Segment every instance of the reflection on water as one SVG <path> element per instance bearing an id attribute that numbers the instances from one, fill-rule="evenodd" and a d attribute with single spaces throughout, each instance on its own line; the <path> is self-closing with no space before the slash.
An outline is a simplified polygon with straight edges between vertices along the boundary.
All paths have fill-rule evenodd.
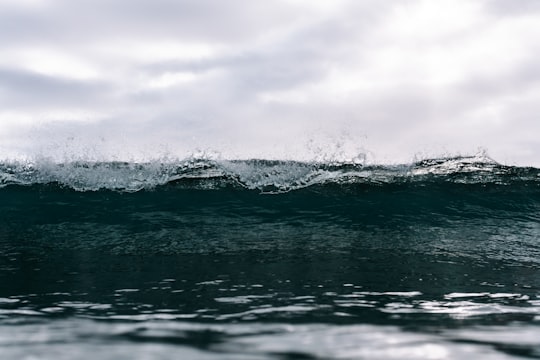
<path id="1" fill-rule="evenodd" d="M 341 359 L 504 359 L 516 356 L 535 357 L 540 355 L 537 328 L 529 326 L 487 327 L 476 327 L 469 330 L 453 330 L 425 332 L 408 331 L 395 326 L 371 325 L 351 325 L 262 323 L 220 324 L 197 323 L 181 321 L 125 321 L 107 322 L 82 319 L 70 320 L 52 320 L 48 322 L 30 321 L 19 324 L 15 327 L 0 326 L 0 346 L 4 357 L 16 359 L 64 359 L 83 358 L 118 359 L 324 359 L 332 358 Z"/>
<path id="2" fill-rule="evenodd" d="M 160 255 L 132 256 L 98 253 L 86 250 L 68 251 L 63 249 L 37 255 L 29 251 L 13 252 L 2 261 L 0 312 L 0 348 L 7 358 L 67 359 L 94 356 L 105 359 L 136 358 L 250 359 L 337 358 L 440 359 L 477 358 L 496 359 L 524 355 L 540 358 L 540 278 L 536 269 L 529 264 L 525 266 L 507 265 L 499 260 L 475 263 L 468 258 L 443 261 L 443 257 L 401 254 L 387 250 L 362 250 L 362 256 L 322 253 L 306 256 L 289 252 L 244 252 L 237 254 Z"/>

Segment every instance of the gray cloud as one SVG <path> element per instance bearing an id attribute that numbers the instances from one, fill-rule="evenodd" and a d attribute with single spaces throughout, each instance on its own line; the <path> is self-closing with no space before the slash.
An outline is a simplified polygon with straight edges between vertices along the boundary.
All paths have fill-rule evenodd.
<path id="1" fill-rule="evenodd" d="M 43 141 L 58 145 L 68 138 L 75 138 L 86 147 L 117 148 L 110 144 L 121 143 L 128 157 L 143 143 L 145 149 L 168 149 L 180 155 L 198 147 L 214 148 L 232 156 L 297 156 L 311 139 L 317 139 L 323 148 L 326 141 L 343 135 L 359 149 L 365 147 L 386 159 L 405 161 L 422 150 L 466 152 L 483 145 L 496 156 L 505 156 L 520 163 L 532 163 L 540 145 L 529 135 L 540 131 L 534 116 L 538 109 L 539 70 L 535 63 L 540 53 L 540 45 L 530 27 L 497 30 L 497 26 L 505 26 L 501 19 L 520 19 L 537 11 L 535 2 L 525 1 L 515 8 L 505 10 L 507 2 L 492 0 L 485 2 L 480 21 L 460 27 L 449 22 L 449 30 L 435 28 L 440 24 L 426 22 L 435 29 L 418 27 L 423 15 L 409 24 L 404 13 L 417 11 L 420 1 L 346 1 L 329 9 L 317 10 L 315 5 L 284 1 L 275 2 L 135 0 L 107 1 L 52 1 L 49 6 L 26 9 L 15 6 L 0 5 L 0 51 L 14 59 L 0 68 L 0 104 L 4 111 L 21 112 L 32 118 L 43 108 L 72 109 L 103 114 L 102 118 L 74 123 L 68 118 L 44 128 L 33 128 L 32 133 L 46 132 L 45 140 L 31 140 L 42 149 L 47 148 Z M 62 77 L 62 67 L 47 75 L 39 74 L 25 63 L 18 63 L 19 50 L 34 49 L 53 49 L 96 71 L 96 77 L 70 78 L 68 68 Z M 10 134 L 24 134 L 29 128 L 10 122 Z M 207 46 L 210 52 L 198 55 L 190 53 L 192 44 Z M 435 81 L 437 75 L 445 75 L 445 62 L 449 74 L 457 73 L 455 79 Z M 161 57 L 151 45 L 164 41 L 166 54 Z M 187 45 L 185 54 L 166 47 Z M 504 44 L 496 45 L 500 33 L 509 35 Z M 476 48 L 486 47 L 484 60 Z M 0 124 L 0 139 L 8 137 Z M 135 52 L 132 44 L 141 45 Z M 41 65 L 38 59 L 31 66 Z"/>
<path id="2" fill-rule="evenodd" d="M 101 36 L 110 35 L 114 37 L 159 37 L 163 36 L 184 39 L 204 41 L 209 40 L 231 42 L 242 40 L 257 34 L 263 29 L 272 28 L 291 20 L 290 11 L 293 6 L 277 6 L 264 2 L 246 2 L 235 0 L 225 2 L 214 0 L 198 1 L 140 0 L 126 1 L 82 0 L 77 2 L 62 0 L 49 2 L 45 7 L 27 11 L 18 7 L 0 7 L 0 28 L 3 41 L 15 43 L 20 41 L 39 42 L 53 40 L 70 44 L 74 41 L 89 41 Z"/>
<path id="3" fill-rule="evenodd" d="M 531 13 L 540 13 L 540 2 L 533 0 L 524 0 L 513 2 L 508 1 L 504 0 L 485 0 L 486 8 L 492 11 L 497 15 L 502 16 L 531 15 Z"/>
<path id="4" fill-rule="evenodd" d="M 47 107 L 72 107 L 77 106 L 82 107 L 103 106 L 108 102 L 107 97 L 107 90 L 110 90 L 107 84 L 84 81 L 67 80 L 55 77 L 38 74 L 30 72 L 11 69 L 4 69 L 0 68 L 0 90 L 2 93 L 0 100 L 0 106 L 7 108 L 20 108 L 25 109 Z"/>

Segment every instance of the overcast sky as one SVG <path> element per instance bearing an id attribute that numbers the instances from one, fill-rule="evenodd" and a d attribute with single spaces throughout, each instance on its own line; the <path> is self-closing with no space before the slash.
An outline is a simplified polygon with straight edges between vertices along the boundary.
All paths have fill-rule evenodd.
<path id="1" fill-rule="evenodd" d="M 272 1 L 198 0 L 0 0 L 0 157 L 49 156 L 60 158 L 132 159 L 186 155 L 196 151 L 218 152 L 222 157 L 311 158 L 349 159 L 363 152 L 374 162 L 407 162 L 416 157 L 475 153 L 480 148 L 486 148 L 491 157 L 503 163 L 540 166 L 540 0 L 350 0 L 276 0 Z"/>

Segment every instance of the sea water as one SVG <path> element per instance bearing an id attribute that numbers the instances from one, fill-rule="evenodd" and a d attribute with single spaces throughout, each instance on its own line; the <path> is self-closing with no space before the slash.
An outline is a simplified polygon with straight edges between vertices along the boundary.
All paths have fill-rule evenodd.
<path id="1" fill-rule="evenodd" d="M 446 359 L 540 358 L 540 169 L 503 166 L 485 158 L 462 158 L 427 159 L 413 164 L 388 166 L 335 163 L 250 160 L 242 161 L 216 161 L 201 159 L 140 163 L 116 162 L 5 162 L 0 165 L 0 359 Z"/>

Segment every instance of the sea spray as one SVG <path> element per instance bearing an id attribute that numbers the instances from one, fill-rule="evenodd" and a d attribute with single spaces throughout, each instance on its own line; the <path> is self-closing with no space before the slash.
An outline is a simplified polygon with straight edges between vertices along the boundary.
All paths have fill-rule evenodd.
<path id="1" fill-rule="evenodd" d="M 495 184 L 527 183 L 539 185 L 540 180 L 540 171 L 535 168 L 517 167 L 502 165 L 486 157 L 451 157 L 420 160 L 414 163 L 399 165 L 365 165 L 356 163 L 332 162 L 328 163 L 267 160 L 232 160 L 196 158 L 138 163 L 122 162 L 98 162 L 80 161 L 61 163 L 45 160 L 21 162 L 16 161 L 0 163 L 0 186 L 15 185 L 56 184 L 81 191 L 111 190 L 133 192 L 188 180 L 201 186 L 207 184 L 208 188 L 233 183 L 247 189 L 276 192 L 293 190 L 315 185 L 338 183 L 371 184 L 428 181 L 443 181 L 470 184 L 474 183 Z"/>

